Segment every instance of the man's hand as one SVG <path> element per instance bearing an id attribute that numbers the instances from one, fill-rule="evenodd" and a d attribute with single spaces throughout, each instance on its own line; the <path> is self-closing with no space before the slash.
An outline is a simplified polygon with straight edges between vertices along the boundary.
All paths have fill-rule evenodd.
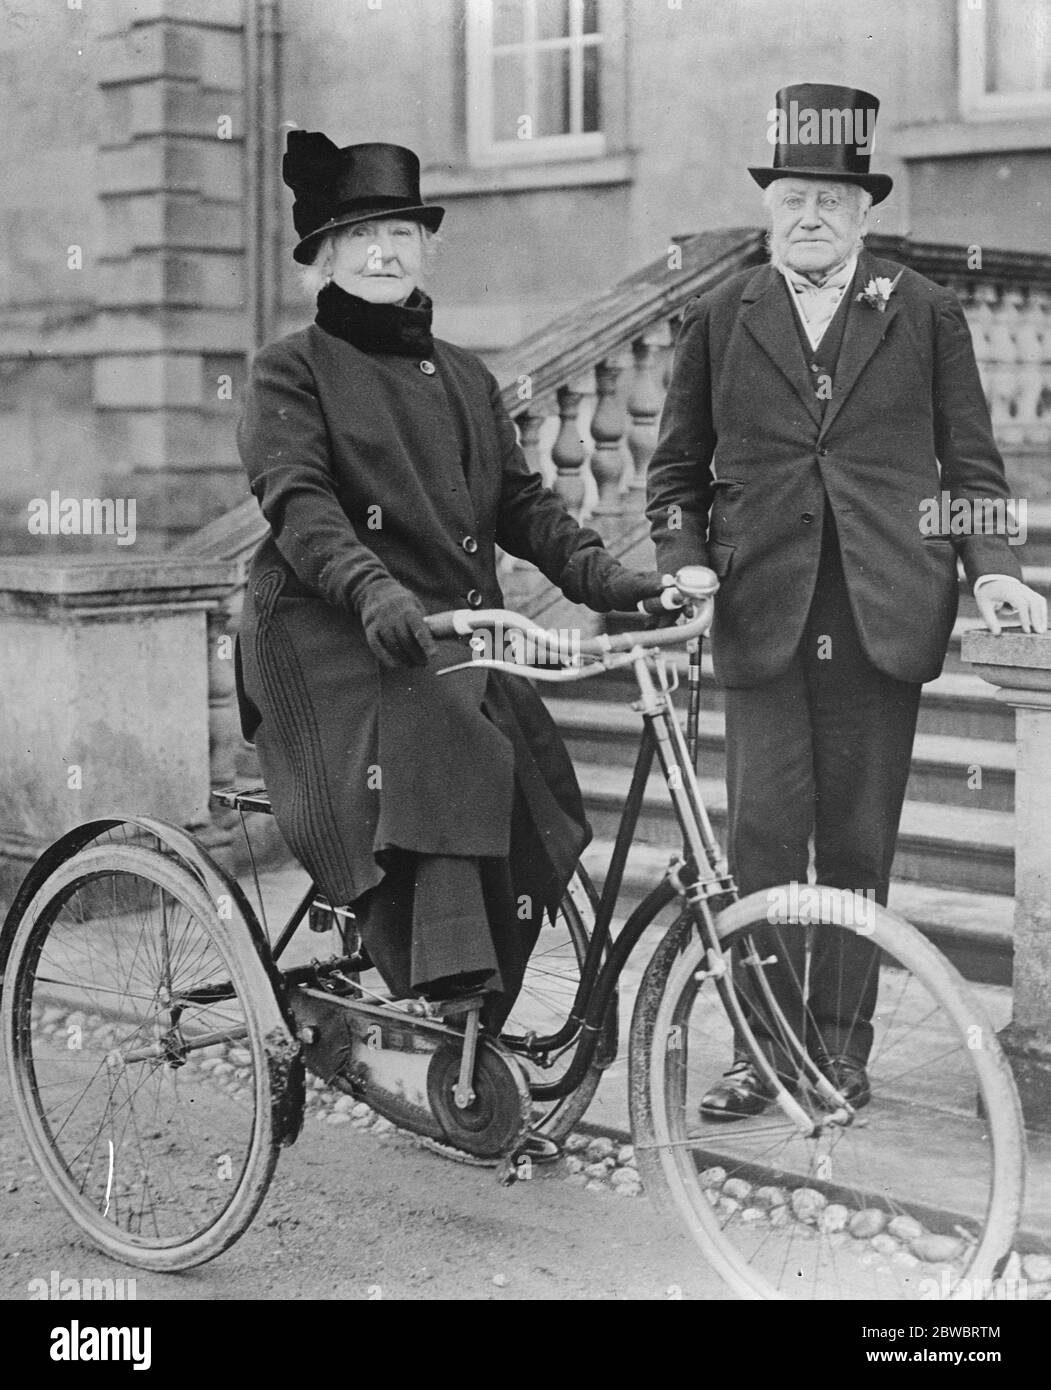
<path id="1" fill-rule="evenodd" d="M 980 584 L 975 593 L 975 599 L 982 620 L 994 635 L 999 635 L 1003 629 L 996 612 L 996 604 L 1005 603 L 1017 611 L 1024 632 L 1046 633 L 1047 629 L 1047 601 L 1043 596 L 1017 579 L 1004 577 L 990 580 L 986 583 Z"/>

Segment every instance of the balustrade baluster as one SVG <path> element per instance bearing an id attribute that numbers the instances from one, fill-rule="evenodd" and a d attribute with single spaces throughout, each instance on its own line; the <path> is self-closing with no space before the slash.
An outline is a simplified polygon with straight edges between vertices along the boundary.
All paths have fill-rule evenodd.
<path id="1" fill-rule="evenodd" d="M 585 482 L 583 474 L 585 451 L 578 421 L 580 406 L 585 394 L 578 383 L 564 384 L 557 392 L 560 427 L 552 449 L 552 456 L 557 472 L 553 488 L 571 514 L 578 517 L 585 499 Z"/>
<path id="2" fill-rule="evenodd" d="M 987 282 L 981 282 L 973 286 L 965 302 L 968 323 L 983 389 L 991 406 L 995 372 L 992 346 L 990 340 L 993 333 L 993 308 L 996 298 L 995 286 Z"/>
<path id="3" fill-rule="evenodd" d="M 626 462 L 623 446 L 626 424 L 625 408 L 618 396 L 618 384 L 624 365 L 618 357 L 610 357 L 599 363 L 595 370 L 597 402 L 591 423 L 591 434 L 595 445 L 591 458 L 591 468 L 598 494 L 595 510 L 595 515 L 615 515 L 623 509 L 620 488 Z"/>
<path id="4" fill-rule="evenodd" d="M 645 488 L 647 467 L 658 443 L 659 421 L 664 395 L 658 383 L 656 371 L 658 354 L 662 344 L 656 335 L 647 334 L 635 340 L 632 346 L 634 365 L 633 379 L 627 402 L 630 423 L 628 431 L 628 446 L 634 464 L 629 486 L 636 489 Z"/>
<path id="5" fill-rule="evenodd" d="M 545 472 L 540 451 L 540 436 L 544 421 L 544 415 L 532 409 L 521 413 L 514 418 L 518 428 L 520 444 L 530 469 L 544 476 Z"/>
<path id="6" fill-rule="evenodd" d="M 1019 311 L 1019 321 L 1015 336 L 1016 354 L 1018 361 L 1018 381 L 1016 419 L 1020 443 L 1036 443 L 1038 436 L 1038 419 L 1044 380 L 1042 372 L 1044 345 L 1042 338 L 1042 316 L 1038 290 L 1034 290 L 1024 295 L 1024 301 Z"/>

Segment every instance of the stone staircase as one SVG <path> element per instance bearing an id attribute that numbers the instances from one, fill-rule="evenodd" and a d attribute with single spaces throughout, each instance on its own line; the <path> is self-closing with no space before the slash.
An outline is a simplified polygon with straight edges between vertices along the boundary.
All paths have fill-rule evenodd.
<path id="1" fill-rule="evenodd" d="M 891 904 L 938 942 L 971 978 L 1009 984 L 1014 880 L 1014 713 L 997 699 L 994 688 L 961 663 L 960 635 L 979 623 L 973 597 L 962 589 L 960 611 L 942 676 L 925 686 L 895 865 Z M 574 758 L 595 836 L 587 859 L 600 878 L 609 859 L 642 724 L 630 705 L 634 688 L 629 672 L 575 685 L 569 698 L 560 690 L 547 701 Z M 634 902 L 655 882 L 680 843 L 668 796 L 659 772 L 651 777 L 628 867 L 625 901 Z M 712 681 L 710 657 L 703 660 L 706 681 L 701 701 L 699 770 L 702 788 L 718 836 L 724 836 L 726 808 L 722 695 Z M 1023 552 L 1026 580 L 1051 598 L 1051 504 L 1029 507 L 1029 539 Z M 683 687 L 686 677 L 684 656 L 678 662 Z M 684 709 L 685 689 L 676 698 Z"/>

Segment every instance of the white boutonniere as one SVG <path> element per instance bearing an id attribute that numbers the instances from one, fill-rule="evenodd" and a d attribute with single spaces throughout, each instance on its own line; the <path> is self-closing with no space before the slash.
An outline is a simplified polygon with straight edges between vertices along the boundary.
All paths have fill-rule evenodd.
<path id="1" fill-rule="evenodd" d="M 856 300 L 865 304 L 881 313 L 885 312 L 891 295 L 896 287 L 903 272 L 900 271 L 893 281 L 886 277 L 875 277 L 870 280 L 863 290 L 856 296 Z"/>

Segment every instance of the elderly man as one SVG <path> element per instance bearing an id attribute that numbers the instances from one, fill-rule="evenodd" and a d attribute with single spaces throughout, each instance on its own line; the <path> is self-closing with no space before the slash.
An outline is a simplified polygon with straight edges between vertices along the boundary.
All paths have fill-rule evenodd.
<path id="1" fill-rule="evenodd" d="M 999 632 L 996 609 L 1010 604 L 1026 630 L 1046 631 L 1046 601 L 1020 581 L 1020 566 L 1003 533 L 929 536 L 923 523 L 942 494 L 981 518 L 1006 506 L 1007 488 L 962 309 L 951 292 L 863 248 L 869 208 L 889 194 L 891 178 L 868 170 L 878 100 L 862 90 L 802 83 L 779 91 L 774 167 L 751 169 L 771 216 L 771 265 L 744 271 L 687 306 L 648 486 L 648 512 L 661 570 L 708 563 L 721 578 L 711 642 L 716 678 L 725 689 L 730 864 L 743 894 L 806 878 L 812 838 L 817 882 L 870 894 L 885 904 L 923 682 L 939 675 L 956 613 L 959 557 L 988 627 Z M 807 965 L 772 926 L 758 946 L 774 996 L 817 1064 L 856 1108 L 871 1098 L 866 1071 L 876 999 L 874 948 L 860 936 L 834 949 L 819 940 Z M 701 1116 L 714 1121 L 761 1113 L 772 1097 L 740 1049 L 731 1068 L 701 1102 Z M 798 1080 L 755 986 L 742 986 L 751 1025 L 787 1086 Z"/>

